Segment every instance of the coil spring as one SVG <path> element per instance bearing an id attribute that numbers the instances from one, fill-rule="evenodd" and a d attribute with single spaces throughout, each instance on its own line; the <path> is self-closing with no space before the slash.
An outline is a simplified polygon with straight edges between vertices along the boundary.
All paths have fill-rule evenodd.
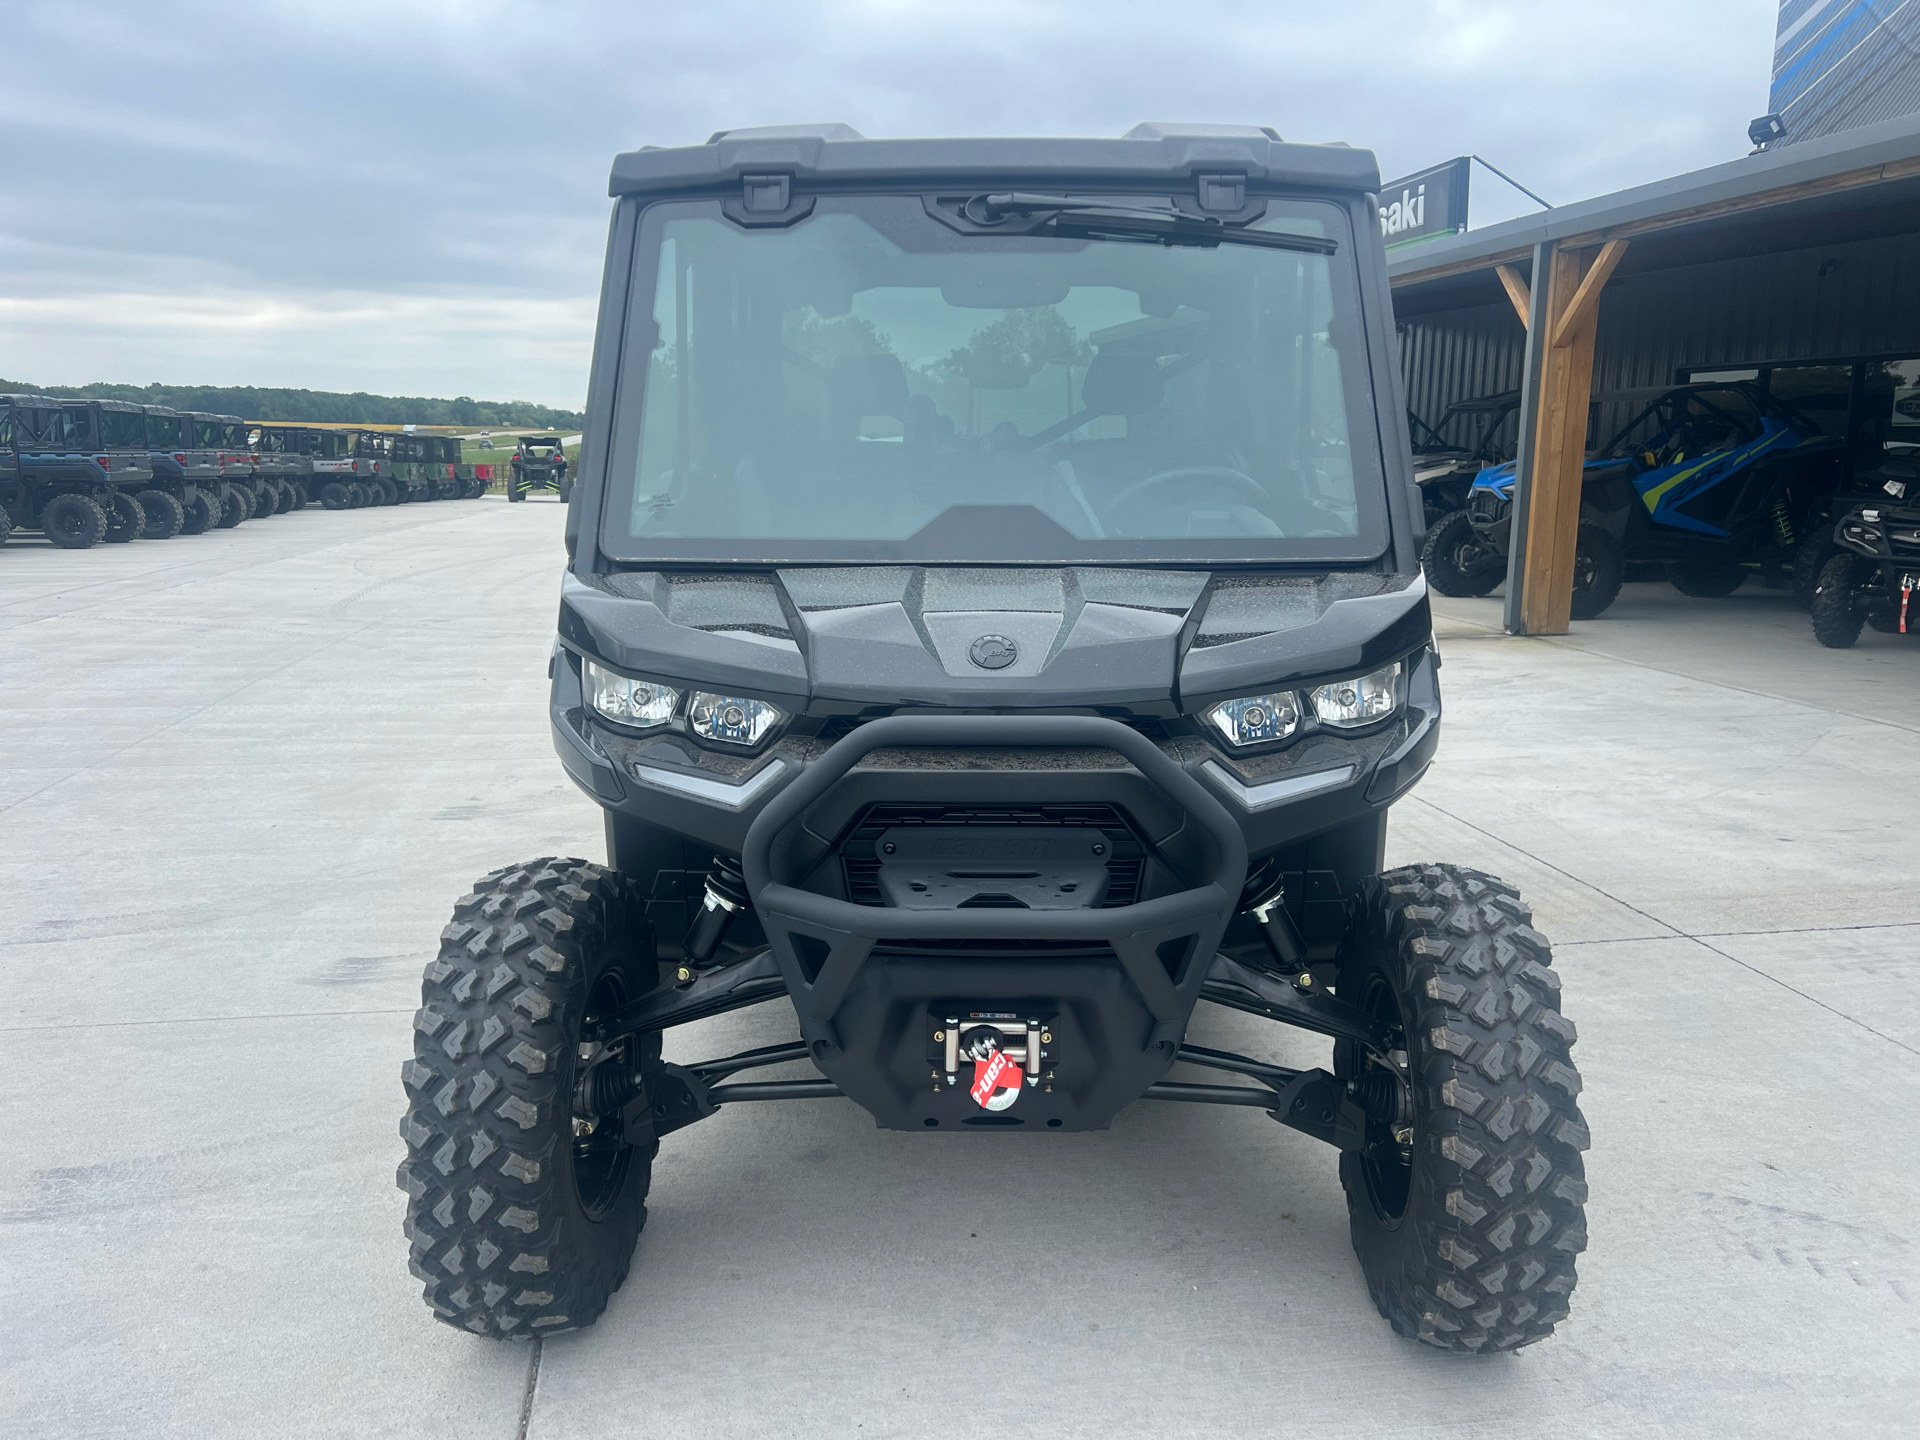
<path id="1" fill-rule="evenodd" d="M 1795 544 L 1795 534 L 1790 515 L 1784 500 L 1777 500 L 1773 510 L 1773 517 L 1777 538 L 1782 546 L 1790 548 Z"/>

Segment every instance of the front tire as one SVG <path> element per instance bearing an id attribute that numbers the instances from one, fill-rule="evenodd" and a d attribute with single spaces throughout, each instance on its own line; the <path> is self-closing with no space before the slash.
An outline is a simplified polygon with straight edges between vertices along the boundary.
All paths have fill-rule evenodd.
<path id="1" fill-rule="evenodd" d="M 1591 620 L 1602 614 L 1617 598 L 1625 576 L 1624 554 L 1617 540 L 1601 525 L 1591 522 L 1583 522 L 1578 525 L 1570 618 L 1578 620 Z"/>
<path id="2" fill-rule="evenodd" d="M 1549 967 L 1550 949 L 1515 890 L 1489 875 L 1456 866 L 1426 865 L 1394 870 L 1369 880 L 1349 927 L 1337 984 L 1338 995 L 1396 1031 L 1411 1099 L 1411 1124 L 1400 1128 L 1370 1120 L 1366 1148 L 1341 1154 L 1340 1176 L 1348 1198 L 1352 1241 L 1374 1302 L 1397 1333 L 1452 1352 L 1508 1351 L 1544 1339 L 1564 1317 L 1576 1281 L 1575 1258 L 1586 1246 L 1583 1152 L 1590 1139 L 1576 1102 L 1581 1082 L 1569 1055 L 1575 1028 L 1558 1013 L 1559 978 Z M 1341 1076 L 1359 1080 L 1376 1062 L 1354 1042 L 1338 1042 L 1334 1061 Z"/>
<path id="3" fill-rule="evenodd" d="M 405 1229 L 426 1302 L 443 1322 L 488 1337 L 522 1338 L 580 1328 L 595 1321 L 625 1278 L 644 1218 L 653 1146 L 626 1143 L 619 1119 L 601 1120 L 593 1133 L 579 1137 L 575 1113 L 576 1074 L 583 1061 L 583 1022 L 652 989 L 657 973 L 652 942 L 622 876 L 583 860 L 543 859 L 487 875 L 458 903 L 423 982 L 423 1005 L 415 1017 L 415 1057 L 401 1070 L 409 1104 L 400 1129 L 410 1151 L 396 1178 L 409 1197 Z M 630 1048 L 605 1062 L 639 1067 L 647 1059 Z"/>
<path id="4" fill-rule="evenodd" d="M 1500 585 L 1506 577 L 1506 559 L 1478 539 L 1464 510 L 1457 510 L 1446 516 L 1430 530 L 1422 554 L 1422 563 L 1430 585 L 1440 594 L 1451 597 L 1483 597 Z"/>
<path id="5" fill-rule="evenodd" d="M 1865 619 L 1854 599 L 1860 568 L 1857 557 L 1848 551 L 1829 558 L 1819 573 L 1810 607 L 1813 632 L 1817 641 L 1827 648 L 1849 648 L 1857 642 Z"/>

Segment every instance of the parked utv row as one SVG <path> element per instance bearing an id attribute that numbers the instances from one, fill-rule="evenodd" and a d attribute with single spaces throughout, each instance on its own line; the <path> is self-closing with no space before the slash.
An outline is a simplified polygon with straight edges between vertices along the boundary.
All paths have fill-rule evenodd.
<path id="1" fill-rule="evenodd" d="M 1595 619 L 1611 605 L 1629 574 L 1664 574 L 1684 595 L 1725 597 L 1755 575 L 1810 604 L 1828 563 L 1860 554 L 1838 534 L 1864 497 L 1877 495 L 1893 453 L 1878 431 L 1853 439 L 1823 421 L 1810 405 L 1783 399 L 1757 383 L 1719 380 L 1600 395 L 1593 402 L 1594 423 L 1610 412 L 1629 417 L 1585 459 L 1573 581 L 1572 619 Z M 1485 596 L 1507 579 L 1512 523 L 1517 391 L 1453 405 L 1437 426 L 1414 424 L 1416 477 L 1421 481 L 1427 524 L 1422 567 L 1433 590 L 1448 596 Z M 1876 603 L 1859 613 L 1869 618 L 1880 613 Z"/>
<path id="2" fill-rule="evenodd" d="M 435 499 L 476 498 L 489 482 L 460 460 L 459 440 L 445 437 L 295 425 L 252 424 L 238 417 L 105 400 L 0 394 L 0 543 L 15 529 L 36 530 L 62 549 L 197 534 L 318 504 L 330 510 Z"/>

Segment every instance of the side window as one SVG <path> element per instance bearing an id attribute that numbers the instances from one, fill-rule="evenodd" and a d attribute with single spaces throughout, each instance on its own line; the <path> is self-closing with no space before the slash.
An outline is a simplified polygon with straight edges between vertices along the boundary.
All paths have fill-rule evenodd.
<path id="1" fill-rule="evenodd" d="M 1852 367 L 1845 365 L 1782 367 L 1771 370 L 1768 377 L 1768 393 L 1771 398 L 1782 403 L 1796 429 L 1804 429 L 1810 423 L 1823 436 L 1844 437 L 1848 430 Z"/>
<path id="2" fill-rule="evenodd" d="M 1868 464 L 1877 461 L 1876 452 L 1891 450 L 1908 455 L 1914 453 L 1910 447 L 1920 445 L 1920 360 L 1906 360 L 1870 363 L 1863 367 L 1862 411 L 1855 453 Z"/>
<path id="3" fill-rule="evenodd" d="M 94 444 L 92 418 L 89 408 L 83 405 L 63 405 L 55 414 L 55 425 L 52 439 L 54 444 L 62 448 L 89 448 Z"/>
<path id="4" fill-rule="evenodd" d="M 0 409 L 0 447 L 11 447 L 14 439 L 13 409 L 9 406 Z"/>

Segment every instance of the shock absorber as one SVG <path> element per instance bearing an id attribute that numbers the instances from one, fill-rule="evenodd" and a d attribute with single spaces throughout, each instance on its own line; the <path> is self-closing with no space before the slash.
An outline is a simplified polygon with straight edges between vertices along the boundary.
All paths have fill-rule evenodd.
<path id="1" fill-rule="evenodd" d="M 1252 917 L 1280 971 L 1296 978 L 1296 986 L 1304 978 L 1311 985 L 1310 973 L 1306 968 L 1306 944 L 1285 903 L 1283 877 L 1277 867 L 1268 862 L 1247 889 L 1255 897 L 1242 908 Z"/>
<path id="2" fill-rule="evenodd" d="M 737 860 L 724 854 L 716 854 L 705 884 L 701 909 L 686 933 L 683 946 L 688 965 L 696 969 L 706 965 L 717 951 L 735 915 L 748 904 L 743 872 Z"/>
<path id="3" fill-rule="evenodd" d="M 1773 517 L 1777 538 L 1781 547 L 1791 549 L 1795 543 L 1795 534 L 1790 515 L 1784 498 L 1776 501 L 1773 511 Z"/>

